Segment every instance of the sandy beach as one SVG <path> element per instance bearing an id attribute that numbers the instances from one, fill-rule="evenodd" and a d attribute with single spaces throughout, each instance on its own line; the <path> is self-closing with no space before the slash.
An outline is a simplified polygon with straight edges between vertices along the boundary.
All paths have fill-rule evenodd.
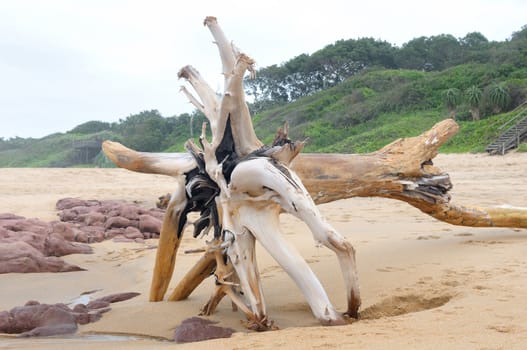
<path id="1" fill-rule="evenodd" d="M 94 297 L 120 292 L 141 292 L 138 297 L 112 305 L 112 309 L 100 321 L 82 326 L 74 336 L 20 339 L 10 335 L 0 335 L 0 349 L 183 349 L 273 349 L 281 347 L 291 349 L 526 349 L 527 343 L 527 229 L 474 228 L 451 225 L 435 220 L 403 202 L 374 198 L 354 198 L 321 205 L 321 211 L 334 226 L 351 241 L 356 250 L 362 298 L 362 319 L 346 326 L 320 327 L 297 287 L 278 265 L 261 247 L 257 246 L 258 259 L 269 316 L 281 330 L 261 333 L 247 331 L 242 325 L 243 313 L 231 311 L 231 304 L 226 298 L 211 318 L 223 326 L 238 330 L 231 338 L 184 344 L 171 343 L 175 327 L 185 319 L 196 315 L 210 295 L 214 281 L 208 278 L 186 301 L 149 303 L 148 296 L 157 240 L 148 240 L 144 243 L 118 243 L 110 241 L 93 244 L 94 254 L 65 256 L 65 260 L 83 267 L 88 271 L 61 273 L 0 274 L 0 311 L 7 310 L 31 300 L 47 303 L 69 303 L 86 291 L 95 291 Z M 172 191 L 175 182 L 169 177 L 135 173 L 120 169 L 18 169 L 0 168 L 0 212 L 47 220 L 57 220 L 56 201 L 65 197 L 88 199 L 118 199 L 136 202 L 148 208 L 154 207 L 158 196 Z M 451 192 L 454 203 L 470 205 L 527 207 L 527 153 L 514 153 L 494 158 L 483 154 L 439 155 L 433 163 L 450 174 L 454 187 Z M 346 310 L 345 292 L 337 260 L 332 251 L 316 245 L 307 227 L 289 215 L 281 215 L 283 235 L 302 254 L 319 278 L 337 309 Z M 196 239 L 187 231 L 177 258 L 175 275 L 168 293 L 198 258 L 198 254 L 183 254 L 184 249 L 204 247 L 205 241 Z"/>

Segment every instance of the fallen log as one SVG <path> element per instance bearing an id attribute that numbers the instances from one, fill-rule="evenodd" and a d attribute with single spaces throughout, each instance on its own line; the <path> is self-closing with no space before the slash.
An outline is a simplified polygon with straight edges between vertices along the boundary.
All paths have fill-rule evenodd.
<path id="1" fill-rule="evenodd" d="M 450 118 L 435 124 L 431 129 L 416 137 L 399 139 L 375 152 L 367 154 L 299 154 L 290 167 L 297 173 L 316 204 L 321 204 L 353 197 L 381 197 L 403 201 L 419 209 L 424 213 L 442 221 L 455 225 L 477 227 L 498 227 L 527 228 L 527 210 L 510 208 L 495 208 L 458 205 L 453 203 L 448 192 L 452 187 L 448 173 L 434 166 L 433 160 L 441 146 L 458 131 L 458 125 Z M 102 146 L 105 154 L 118 166 L 132 171 L 180 177 L 195 166 L 188 158 L 188 154 L 172 154 L 168 155 L 134 151 L 117 142 L 105 141 Z M 169 301 L 184 300 L 214 270 L 215 264 L 212 258 L 204 255 L 179 283 L 169 297 Z M 150 301 L 159 301 L 163 299 L 169 283 L 176 251 L 174 241 L 169 246 L 160 240 L 159 249 L 164 249 L 163 257 L 171 263 L 163 267 L 171 272 L 154 273 L 155 280 L 164 281 L 162 288 L 153 284 Z"/>
<path id="2" fill-rule="evenodd" d="M 404 201 L 436 219 L 455 225 L 477 227 L 498 227 L 527 228 L 527 210 L 510 208 L 496 208 L 458 205 L 453 203 L 448 192 L 452 187 L 448 173 L 434 166 L 433 161 L 440 147 L 458 131 L 458 126 L 454 120 L 446 119 L 434 125 L 431 129 L 416 137 L 399 139 L 375 152 L 366 154 L 299 154 L 290 166 L 300 178 L 316 204 L 321 204 L 354 197 L 381 197 Z M 105 141 L 103 145 L 104 153 L 119 167 L 138 172 L 179 177 L 196 166 L 186 153 L 174 153 L 170 154 L 139 152 L 128 148 L 117 142 Z"/>
<path id="3" fill-rule="evenodd" d="M 344 320 L 331 304 L 321 284 L 302 257 L 288 246 L 280 235 L 278 217 L 280 212 L 289 212 L 306 223 L 316 239 L 334 252 L 338 257 L 346 287 L 348 305 L 347 316 L 357 317 L 360 301 L 354 248 L 321 215 L 315 205 L 345 198 L 374 196 L 402 200 L 436 218 L 456 225 L 479 226 L 527 227 L 527 211 L 489 208 L 469 208 L 451 204 L 449 191 L 452 187 L 449 175 L 433 165 L 433 160 L 442 144 L 458 131 L 458 125 L 452 120 L 444 120 L 420 136 L 395 141 L 376 152 L 363 155 L 329 155 L 315 154 L 299 155 L 304 143 L 288 140 L 287 131 L 280 131 L 271 146 L 263 146 L 253 129 L 243 90 L 243 76 L 246 71 L 253 73 L 253 60 L 239 51 L 225 36 L 214 17 L 207 17 L 204 22 L 211 32 L 219 49 L 225 79 L 223 97 L 219 98 L 192 66 L 181 68 L 179 76 L 187 81 L 198 95 L 199 99 L 186 89 L 182 88 L 189 101 L 206 116 L 211 126 L 212 140 L 207 142 L 204 125 L 199 147 L 190 140 L 186 145 L 188 154 L 152 154 L 131 150 L 117 143 L 107 141 L 103 143 L 103 151 L 117 166 L 140 172 L 169 175 L 177 179 L 176 190 L 170 199 L 161 234 L 150 294 L 150 301 L 162 301 L 171 278 L 187 212 L 200 211 L 200 218 L 194 223 L 194 237 L 214 229 L 214 262 L 208 250 L 170 296 L 171 301 L 183 299 L 216 267 L 217 287 L 205 312 L 210 313 L 225 294 L 246 313 L 251 329 L 260 330 L 273 329 L 267 317 L 254 251 L 255 238 L 273 256 L 300 288 L 316 318 L 326 325 L 344 324 Z M 245 302 L 241 302 L 232 285 L 233 272 L 243 291 Z"/>

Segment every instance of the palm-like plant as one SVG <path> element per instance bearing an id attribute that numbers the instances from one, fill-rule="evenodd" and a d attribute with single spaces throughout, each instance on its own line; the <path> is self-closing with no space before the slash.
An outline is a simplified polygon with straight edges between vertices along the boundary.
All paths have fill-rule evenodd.
<path id="1" fill-rule="evenodd" d="M 497 114 L 499 113 L 509 105 L 510 101 L 510 95 L 507 88 L 502 84 L 494 83 L 490 86 L 488 95 L 489 101 L 493 109 L 493 112 Z"/>
<path id="2" fill-rule="evenodd" d="M 470 112 L 472 116 L 472 120 L 475 121 L 480 120 L 480 105 L 482 97 L 483 94 L 481 89 L 475 85 L 470 86 L 465 92 L 466 101 L 467 101 L 470 107 Z"/>
<path id="3" fill-rule="evenodd" d="M 455 120 L 455 116 L 457 107 L 461 101 L 461 97 L 460 90 L 456 88 L 450 88 L 444 91 L 443 90 L 443 95 L 444 101 L 449 112 L 449 116 L 453 119 Z"/>

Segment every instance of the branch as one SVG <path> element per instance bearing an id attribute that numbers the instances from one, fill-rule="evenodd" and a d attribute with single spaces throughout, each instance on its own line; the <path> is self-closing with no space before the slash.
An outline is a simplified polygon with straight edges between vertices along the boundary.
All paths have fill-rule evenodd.
<path id="1" fill-rule="evenodd" d="M 202 102 L 202 104 L 199 103 L 196 98 L 185 89 L 183 91 L 190 101 L 203 112 L 209 121 L 212 129 L 216 128 L 219 108 L 219 100 L 215 93 L 205 80 L 201 76 L 199 72 L 194 68 L 189 65 L 184 67 L 179 71 L 178 76 L 179 78 L 183 78 L 190 83 L 198 95 Z"/>
<path id="2" fill-rule="evenodd" d="M 102 143 L 102 149 L 106 156 L 118 167 L 127 169 L 132 171 L 145 173 L 160 174 L 172 176 L 180 176 L 196 167 L 195 159 L 189 153 L 158 153 L 140 152 L 130 149 L 119 143 L 106 140 Z"/>
<path id="3" fill-rule="evenodd" d="M 212 143 L 214 149 L 223 141 L 223 137 L 226 133 L 227 121 L 230 117 L 230 126 L 236 154 L 241 157 L 245 156 L 254 151 L 262 147 L 263 143 L 258 139 L 254 131 L 249 110 L 246 103 L 243 87 L 243 77 L 246 71 L 254 64 L 254 60 L 241 53 L 238 57 L 234 67 L 232 76 L 226 80 L 225 90 L 220 109 L 218 126 L 216 130 L 211 126 L 214 135 L 219 135 L 213 138 Z"/>
<path id="4" fill-rule="evenodd" d="M 204 25 L 208 27 L 212 35 L 215 40 L 215 43 L 218 47 L 223 68 L 222 72 L 224 76 L 225 80 L 225 85 L 227 85 L 227 81 L 233 73 L 235 62 L 235 51 L 233 45 L 231 44 L 218 24 L 216 17 L 209 16 L 204 19 Z"/>
<path id="5" fill-rule="evenodd" d="M 439 220 L 458 225 L 480 227 L 506 227 L 527 228 L 527 210 L 506 208 L 493 208 L 462 206 L 452 203 L 448 191 L 452 185 L 448 174 L 442 170 L 434 167 L 432 160 L 437 154 L 437 149 L 457 132 L 458 126 L 453 120 L 449 119 L 436 124 L 433 128 L 419 136 L 395 141 L 376 152 L 368 154 L 299 154 L 292 163 L 292 169 L 297 173 L 317 205 L 341 199 L 356 197 L 383 197 L 404 201 Z M 175 176 L 181 174 L 181 160 L 186 158 L 183 154 L 160 154 L 135 152 L 117 143 L 110 144 L 122 146 L 112 150 L 114 154 L 110 158 L 119 166 L 134 171 Z"/>

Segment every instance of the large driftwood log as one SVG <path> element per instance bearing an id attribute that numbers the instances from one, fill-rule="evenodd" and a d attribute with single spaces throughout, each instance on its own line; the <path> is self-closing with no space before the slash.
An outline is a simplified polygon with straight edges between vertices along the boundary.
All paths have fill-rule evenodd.
<path id="1" fill-rule="evenodd" d="M 437 154 L 439 147 L 458 131 L 458 125 L 451 119 L 446 119 L 419 136 L 397 140 L 375 152 L 367 154 L 299 154 L 290 167 L 297 173 L 316 204 L 321 204 L 341 199 L 356 197 L 381 197 L 404 201 L 439 220 L 456 225 L 476 227 L 498 227 L 527 228 L 527 210 L 510 208 L 495 208 L 458 205 L 453 203 L 448 192 L 452 187 L 448 173 L 434 166 L 433 159 Z M 119 167 L 133 171 L 179 177 L 195 166 L 186 153 L 159 154 L 134 151 L 117 142 L 105 141 L 102 146 L 105 154 Z"/>
<path id="2" fill-rule="evenodd" d="M 287 139 L 287 131 L 279 132 L 272 146 L 264 147 L 254 132 L 243 89 L 243 76 L 246 71 L 252 72 L 253 60 L 242 53 L 228 41 L 214 17 L 207 17 L 204 22 L 211 32 L 219 49 L 225 79 L 223 96 L 220 100 L 195 69 L 189 66 L 183 68 L 178 75 L 191 84 L 199 99 L 183 87 L 184 94 L 209 120 L 212 132 L 212 142 L 205 140 L 205 125 L 200 140 L 201 149 L 190 140 L 186 145 L 189 154 L 155 154 L 136 152 L 117 143 L 106 141 L 103 145 L 104 153 L 119 166 L 134 171 L 170 175 L 177 179 L 176 190 L 170 200 L 161 233 L 149 300 L 158 301 L 163 299 L 173 272 L 176 256 L 187 215 L 190 211 L 200 211 L 200 217 L 194 224 L 194 237 L 214 229 L 214 239 L 203 256 L 171 294 L 170 300 L 184 299 L 215 269 L 217 286 L 203 313 L 210 314 L 225 294 L 248 316 L 250 329 L 267 330 L 273 326 L 268 320 L 254 250 L 255 239 L 259 241 L 296 283 L 306 298 L 315 316 L 324 324 L 340 324 L 344 322 L 332 305 L 322 286 L 305 261 L 280 236 L 278 215 L 283 211 L 293 214 L 306 223 L 316 240 L 335 252 L 338 258 L 346 286 L 348 305 L 347 315 L 357 317 L 360 300 L 354 248 L 333 227 L 323 219 L 315 204 L 357 196 L 376 196 L 402 200 L 439 219 L 458 225 L 527 227 L 526 211 L 505 209 L 478 209 L 452 205 L 448 192 L 452 187 L 448 174 L 433 166 L 432 161 L 441 145 L 458 130 L 455 121 L 445 120 L 418 137 L 398 140 L 376 152 L 364 155 L 298 155 L 304 144 Z M 236 290 L 235 285 L 242 288 L 243 296 Z"/>

